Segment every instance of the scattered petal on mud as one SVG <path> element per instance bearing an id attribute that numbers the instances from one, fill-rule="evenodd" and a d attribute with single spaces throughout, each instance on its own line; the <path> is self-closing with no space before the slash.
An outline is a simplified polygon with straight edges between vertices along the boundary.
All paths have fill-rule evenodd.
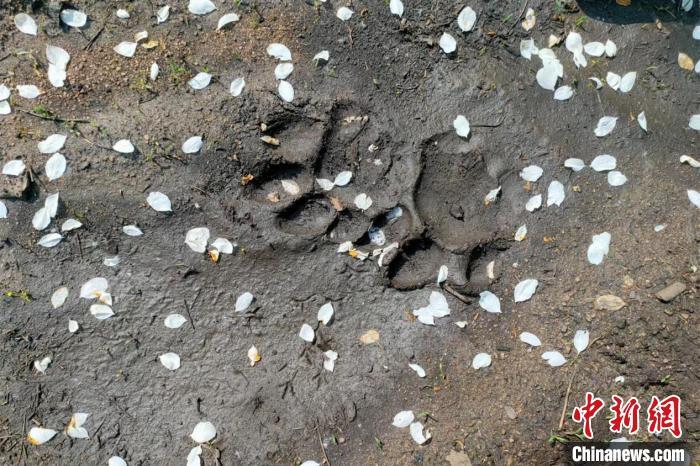
<path id="1" fill-rule="evenodd" d="M 295 94 L 293 86 L 289 82 L 284 80 L 280 80 L 278 86 L 278 93 L 281 98 L 286 102 L 293 102 Z"/>
<path id="2" fill-rule="evenodd" d="M 350 9 L 346 7 L 342 7 L 337 10 L 336 15 L 339 19 L 343 21 L 347 21 L 353 16 L 354 12 Z"/>
<path id="3" fill-rule="evenodd" d="M 411 423 L 409 428 L 412 439 L 418 444 L 421 445 L 427 442 L 431 437 L 431 433 L 426 429 L 424 434 L 423 429 L 422 423 L 418 422 Z"/>
<path id="4" fill-rule="evenodd" d="M 514 300 L 516 303 L 526 301 L 530 299 L 534 294 L 538 286 L 538 280 L 534 279 L 527 279 L 522 281 L 517 284 L 514 290 Z"/>
<path id="5" fill-rule="evenodd" d="M 446 32 L 444 32 L 439 40 L 439 45 L 441 49 L 442 49 L 444 53 L 449 54 L 455 51 L 457 46 L 456 40 L 453 36 Z"/>
<path id="6" fill-rule="evenodd" d="M 405 411 L 402 411 L 396 414 L 393 420 L 392 425 L 399 428 L 403 428 L 407 427 L 414 421 L 415 417 L 413 412 L 409 410 Z"/>
<path id="7" fill-rule="evenodd" d="M 204 72 L 198 72 L 193 78 L 188 81 L 188 85 L 195 90 L 201 90 L 205 88 L 210 84 L 212 76 L 211 74 Z"/>
<path id="8" fill-rule="evenodd" d="M 318 311 L 317 316 L 317 320 L 321 322 L 326 326 L 330 323 L 333 318 L 334 313 L 334 309 L 332 303 L 328 302 L 321 306 Z"/>
<path id="9" fill-rule="evenodd" d="M 594 132 L 597 137 L 603 137 L 609 135 L 614 129 L 616 125 L 617 117 L 605 116 L 599 120 Z"/>
<path id="10" fill-rule="evenodd" d="M 230 13 L 223 15 L 219 20 L 217 24 L 217 30 L 221 30 L 222 29 L 228 25 L 239 21 L 240 18 L 238 14 L 234 13 Z"/>
<path id="11" fill-rule="evenodd" d="M 647 121 L 646 116 L 644 111 L 640 113 L 639 113 L 637 117 L 638 125 L 639 123 L 640 128 L 646 132 L 647 132 Z"/>
<path id="12" fill-rule="evenodd" d="M 363 211 L 369 209 L 373 203 L 373 201 L 366 193 L 362 193 L 357 195 L 354 199 L 354 203 L 357 208 Z"/>
<path id="13" fill-rule="evenodd" d="M 519 337 L 520 341 L 521 341 L 533 347 L 537 347 L 541 346 L 541 342 L 539 338 L 535 335 L 529 332 L 522 332 Z"/>
<path id="14" fill-rule="evenodd" d="M 305 341 L 310 343 L 314 341 L 315 335 L 315 333 L 312 327 L 307 324 L 303 324 L 301 328 L 299 333 L 299 337 L 303 339 Z"/>
<path id="15" fill-rule="evenodd" d="M 35 446 L 44 444 L 53 438 L 57 433 L 55 430 L 38 427 L 32 427 L 29 432 L 27 438 L 28 443 Z"/>
<path id="16" fill-rule="evenodd" d="M 541 177 L 543 173 L 543 169 L 536 165 L 530 165 L 530 166 L 523 168 L 520 173 L 520 177 L 526 181 L 535 182 Z"/>
<path id="17" fill-rule="evenodd" d="M 687 190 L 687 195 L 690 202 L 698 208 L 700 208 L 700 192 L 693 190 Z"/>
<path id="18" fill-rule="evenodd" d="M 571 169 L 575 172 L 577 172 L 581 170 L 586 166 L 584 161 L 580 159 L 576 158 L 570 158 L 565 161 L 564 166 Z"/>
<path id="19" fill-rule="evenodd" d="M 209 229 L 205 227 L 197 227 L 189 230 L 186 234 L 185 243 L 194 251 L 200 253 L 206 252 L 206 247 L 208 243 L 210 235 Z"/>
<path id="20" fill-rule="evenodd" d="M 66 168 L 66 160 L 64 156 L 59 153 L 54 153 L 47 161 L 45 167 L 45 172 L 47 177 L 49 181 L 53 181 L 62 177 L 65 172 Z"/>
<path id="21" fill-rule="evenodd" d="M 592 169 L 598 172 L 601 172 L 613 170 L 616 168 L 616 161 L 615 157 L 607 154 L 603 154 L 595 157 L 590 165 Z"/>
<path id="22" fill-rule="evenodd" d="M 104 320 L 109 318 L 114 315 L 114 313 L 111 307 L 105 304 L 94 304 L 90 306 L 90 312 L 96 319 L 100 320 Z"/>
<path id="23" fill-rule="evenodd" d="M 332 350 L 328 350 L 323 353 L 323 363 L 324 369 L 328 371 L 333 372 L 336 361 L 338 357 L 338 353 Z"/>
<path id="24" fill-rule="evenodd" d="M 589 341 L 589 334 L 588 330 L 577 330 L 574 337 L 573 342 L 574 346 L 578 353 L 582 352 L 588 347 Z"/>
<path id="25" fill-rule="evenodd" d="M 192 136 L 186 140 L 183 144 L 181 150 L 186 154 L 193 154 L 199 152 L 202 147 L 203 143 L 201 136 Z"/>
<path id="26" fill-rule="evenodd" d="M 175 353 L 170 352 L 160 355 L 159 359 L 162 365 L 167 369 L 173 371 L 177 370 L 180 366 L 180 357 Z"/>
<path id="27" fill-rule="evenodd" d="M 566 363 L 566 359 L 560 352 L 556 351 L 549 351 L 542 354 L 542 359 L 544 359 L 550 366 L 554 367 L 558 367 L 563 365 Z"/>
<path id="28" fill-rule="evenodd" d="M 490 313 L 501 313 L 501 307 L 499 298 L 496 295 L 489 291 L 484 291 L 480 293 L 479 306 L 483 309 Z"/>
<path id="29" fill-rule="evenodd" d="M 468 6 L 461 10 L 457 18 L 457 22 L 460 29 L 464 32 L 468 32 L 472 30 L 477 18 L 476 12 L 470 7 Z"/>
<path id="30" fill-rule="evenodd" d="M 51 303 L 54 309 L 61 307 L 65 302 L 69 294 L 69 289 L 66 287 L 60 287 L 54 291 L 51 297 Z"/>
<path id="31" fill-rule="evenodd" d="M 472 363 L 472 368 L 476 370 L 487 367 L 491 365 L 492 360 L 491 356 L 487 353 L 479 353 L 474 356 Z"/>
<path id="32" fill-rule="evenodd" d="M 216 437 L 217 433 L 216 429 L 212 423 L 207 421 L 197 423 L 190 436 L 197 443 L 205 443 L 210 441 Z"/>
<path id="33" fill-rule="evenodd" d="M 209 0 L 190 0 L 188 6 L 188 11 L 193 14 L 198 15 L 205 15 L 211 13 L 217 9 L 214 3 Z"/>
<path id="34" fill-rule="evenodd" d="M 77 10 L 66 8 L 61 11 L 60 16 L 61 21 L 67 25 L 71 27 L 80 28 L 84 26 L 87 22 L 87 15 L 83 12 Z"/>
<path id="35" fill-rule="evenodd" d="M 180 314 L 171 314 L 166 317 L 164 321 L 164 325 L 168 328 L 175 329 L 180 328 L 188 320 Z"/>
<path id="36" fill-rule="evenodd" d="M 240 96 L 245 86 L 245 79 L 242 77 L 241 77 L 234 79 L 231 83 L 230 88 L 230 92 L 232 96 L 236 97 Z"/>
<path id="37" fill-rule="evenodd" d="M 235 312 L 243 312 L 247 310 L 255 299 L 253 294 L 249 292 L 243 292 L 237 299 L 235 305 Z"/>
<path id="38" fill-rule="evenodd" d="M 419 365 L 417 364 L 410 363 L 408 364 L 411 369 L 415 371 L 418 376 L 418 377 L 422 378 L 426 377 L 426 373 L 424 369 Z"/>
<path id="39" fill-rule="evenodd" d="M 615 187 L 624 185 L 628 180 L 626 176 L 617 170 L 608 172 L 607 178 L 609 185 Z"/>
<path id="40" fill-rule="evenodd" d="M 136 51 L 137 47 L 137 43 L 128 41 L 123 41 L 116 45 L 113 49 L 116 53 L 122 56 L 129 58 L 133 57 Z"/>
<path id="41" fill-rule="evenodd" d="M 390 0 L 389 5 L 391 14 L 396 15 L 400 17 L 403 15 L 404 11 L 404 6 L 402 1 L 400 0 Z"/>
<path id="42" fill-rule="evenodd" d="M 608 253 L 611 239 L 611 235 L 607 232 L 592 236 L 592 242 L 587 251 L 588 262 L 594 265 L 598 265 L 602 263 L 604 258 Z"/>
<path id="43" fill-rule="evenodd" d="M 527 202 L 525 206 L 527 211 L 532 212 L 533 212 L 541 207 L 542 203 L 542 196 L 543 195 L 539 194 L 538 195 L 532 196 Z"/>
<path id="44" fill-rule="evenodd" d="M 548 207 L 553 205 L 560 206 L 565 198 L 565 191 L 564 187 L 562 183 L 554 179 L 550 184 L 548 188 L 547 199 L 547 205 Z"/>
<path id="45" fill-rule="evenodd" d="M 2 170 L 3 175 L 15 176 L 19 176 L 23 174 L 25 170 L 26 166 L 22 160 L 12 160 L 5 163 Z"/>
<path id="46" fill-rule="evenodd" d="M 45 235 L 40 238 L 37 244 L 41 246 L 46 248 L 50 248 L 54 247 L 60 243 L 63 238 L 59 233 L 51 233 L 46 235 Z"/>
<path id="47" fill-rule="evenodd" d="M 156 211 L 161 212 L 171 212 L 172 210 L 171 202 L 167 195 L 160 192 L 154 191 L 156 192 L 150 192 L 147 198 L 147 202 L 150 207 Z"/>
<path id="48" fill-rule="evenodd" d="M 52 134 L 45 139 L 38 143 L 38 148 L 41 153 L 46 154 L 52 154 L 60 151 L 63 147 L 67 138 L 67 135 L 57 134 Z"/>
<path id="49" fill-rule="evenodd" d="M 24 13 L 18 13 L 14 18 L 14 23 L 19 31 L 25 34 L 36 36 L 38 31 L 37 25 L 34 19 L 30 16 Z"/>
<path id="50" fill-rule="evenodd" d="M 470 133 L 470 124 L 464 115 L 458 115 L 453 122 L 453 126 L 458 136 L 465 138 L 468 138 Z"/>
<path id="51" fill-rule="evenodd" d="M 262 357 L 257 348 L 253 345 L 248 349 L 247 356 L 249 360 L 250 366 L 252 367 L 262 359 Z"/>
<path id="52" fill-rule="evenodd" d="M 557 88 L 554 94 L 554 99 L 557 100 L 562 101 L 570 99 L 573 95 L 574 94 L 573 89 L 569 86 L 562 86 L 558 88 Z"/>

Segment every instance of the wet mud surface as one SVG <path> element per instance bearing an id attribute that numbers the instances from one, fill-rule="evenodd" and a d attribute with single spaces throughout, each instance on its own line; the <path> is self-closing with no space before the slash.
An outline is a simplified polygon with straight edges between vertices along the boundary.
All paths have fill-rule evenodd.
<path id="1" fill-rule="evenodd" d="M 677 163 L 681 154 L 697 156 L 698 135 L 686 123 L 697 108 L 698 75 L 677 68 L 678 51 L 700 58 L 700 43 L 690 38 L 698 13 L 677 13 L 662 2 L 636 2 L 626 10 L 580 5 L 530 0 L 539 20 L 530 34 L 520 28 L 521 2 L 470 2 L 479 15 L 474 31 L 463 35 L 455 24 L 462 2 L 409 1 L 403 20 L 390 15 L 385 1 L 351 2 L 356 16 L 346 24 L 334 17 L 338 2 L 221 2 L 219 12 L 199 18 L 189 14 L 183 1 L 173 2 L 169 21 L 156 26 L 152 13 L 161 3 L 129 2 L 130 20 L 117 20 L 113 2 L 75 2 L 92 20 L 81 32 L 59 30 L 40 2 L 32 14 L 45 29 L 36 39 L 17 32 L 11 16 L 32 8 L 19 1 L 0 6 L 0 81 L 9 87 L 32 82 L 46 91 L 37 101 L 13 101 L 13 114 L 0 117 L 1 162 L 22 156 L 33 175 L 21 197 L 3 174 L 0 191 L 11 215 L 0 223 L 0 449 L 2 464 L 102 464 L 117 454 L 131 465 L 182 464 L 194 444 L 189 436 L 196 422 L 209 419 L 217 428 L 217 440 L 203 448 L 203 464 L 289 465 L 310 459 L 335 465 L 446 464 L 451 450 L 467 453 L 473 464 L 561 464 L 565 456 L 560 439 L 575 440 L 578 424 L 560 418 L 569 381 L 574 377 L 568 407 L 581 403 L 587 390 L 603 398 L 678 394 L 683 400 L 684 438 L 697 450 L 699 353 L 697 348 L 700 212 L 687 201 L 686 189 L 700 189 L 699 170 Z M 554 48 L 577 95 L 559 103 L 534 82 L 538 63 L 520 57 L 519 40 L 533 36 L 540 45 L 575 28 L 588 40 L 615 40 L 619 55 L 577 70 L 563 45 Z M 72 216 L 85 224 L 54 249 L 40 248 L 30 220 L 47 195 L 60 191 L 57 224 Z M 573 361 L 572 334 L 583 327 L 591 332 L 591 346 L 573 363 L 553 369 L 517 338 L 523 330 L 538 334 L 545 350 L 557 349 Z M 89 413 L 90 440 L 73 440 L 61 434 L 40 448 L 26 445 L 26 432 L 36 424 L 61 430 L 74 411 Z M 183 244 L 187 230 L 203 226 L 237 244 L 234 254 L 214 263 Z M 410 311 L 426 304 L 441 265 L 448 265 L 450 315 L 426 327 Z M 264 52 L 270 42 L 283 42 L 293 51 L 295 100 L 285 104 L 277 95 L 273 59 Z M 80 284 L 97 275 L 109 279 L 115 317 L 98 322 L 78 296 Z M 67 175 L 49 184 L 36 143 L 52 133 L 66 134 Z M 607 185 L 605 174 L 564 168 L 567 157 L 589 160 L 611 152 L 630 182 L 618 188 Z M 375 256 L 364 261 L 336 252 L 343 241 L 369 253 L 375 248 L 367 231 L 376 226 L 398 247 L 380 267 Z M 55 90 L 46 79 L 45 44 L 60 45 L 72 54 L 66 87 Z M 637 70 L 637 85 L 628 96 L 591 87 L 588 76 L 604 76 L 607 71 Z M 422 414 L 433 438 L 424 447 L 415 444 L 406 430 L 390 426 L 395 413 L 409 409 Z M 130 59 L 116 55 L 111 47 L 145 29 L 161 44 Z M 565 203 L 528 213 L 524 203 L 555 180 L 564 184 Z M 592 235 L 611 232 L 611 251 L 600 267 L 585 260 Z M 538 293 L 528 302 L 513 304 L 513 287 L 526 277 L 539 279 Z M 165 192 L 173 202 L 173 214 L 156 213 L 144 202 L 149 191 Z M 486 314 L 478 305 L 478 294 L 487 288 L 502 298 L 502 314 Z M 314 179 L 332 178 L 344 169 L 354 172 L 351 184 L 325 192 Z M 627 305 L 618 311 L 594 310 L 594 299 L 606 293 L 620 296 Z M 592 131 L 601 115 L 620 116 L 614 134 L 597 139 Z M 668 304 L 653 294 L 676 280 L 688 290 Z M 203 68 L 216 77 L 205 90 L 193 91 L 186 82 Z M 447 57 L 436 44 L 444 30 L 458 37 L 457 53 Z M 199 154 L 183 154 L 179 146 L 191 135 L 203 135 L 204 145 Z M 461 139 L 451 126 L 456 114 L 468 115 L 472 136 Z M 171 373 L 157 359 L 168 350 L 180 354 L 183 366 Z M 336 315 L 329 327 L 315 321 L 319 306 L 331 301 Z M 242 19 L 227 30 L 214 32 L 219 15 L 232 10 Z M 534 163 L 545 170 L 538 183 L 523 182 L 519 171 Z M 60 285 L 71 288 L 66 305 L 52 310 L 50 296 Z M 236 297 L 247 290 L 256 295 L 252 308 L 235 314 Z M 109 148 L 122 137 L 133 141 L 137 153 L 123 156 Z M 470 361 L 479 351 L 492 354 L 492 366 L 475 372 Z M 162 319 L 177 311 L 190 320 L 179 329 L 164 328 Z M 333 372 L 323 370 L 323 352 L 332 348 L 339 356 Z M 243 75 L 247 85 L 239 98 L 228 93 L 228 83 Z M 33 369 L 33 361 L 50 354 L 54 362 L 43 376 Z M 88 122 L 50 121 L 32 115 L 38 105 L 57 117 Z M 303 322 L 317 330 L 313 345 L 297 337 Z M 125 224 L 137 224 L 145 234 L 133 239 L 120 231 Z M 360 192 L 374 201 L 364 212 L 352 203 Z M 330 50 L 330 62 L 318 66 L 311 59 L 319 50 Z M 650 132 L 644 133 L 632 117 L 645 110 Z M 263 358 L 251 368 L 246 353 L 254 344 Z M 366 345 L 359 339 L 370 329 L 379 332 L 379 342 Z M 526 223 L 529 231 L 524 242 L 513 241 L 514 230 Z M 595 421 L 602 440 L 613 439 L 602 418 Z M 484 195 L 501 185 L 498 201 L 485 206 Z M 118 255 L 122 261 L 117 268 L 103 266 L 103 258 Z M 148 82 L 150 63 L 158 62 L 162 75 Z M 280 180 L 295 180 L 299 193 L 285 192 Z M 407 364 L 416 362 L 428 372 L 419 379 Z M 78 320 L 81 331 L 70 335 L 67 319 Z M 264 135 L 278 139 L 279 147 L 260 141 Z M 487 278 L 487 265 L 494 260 L 494 279 Z M 386 218 L 398 206 L 402 216 Z"/>

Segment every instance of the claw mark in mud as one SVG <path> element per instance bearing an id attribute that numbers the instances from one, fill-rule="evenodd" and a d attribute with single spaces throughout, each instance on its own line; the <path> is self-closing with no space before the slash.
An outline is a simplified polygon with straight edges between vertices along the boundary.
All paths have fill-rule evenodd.
<path id="1" fill-rule="evenodd" d="M 301 199 L 277 217 L 277 225 L 280 230 L 289 234 L 306 238 L 312 238 L 320 236 L 324 234 L 336 219 L 337 213 L 331 204 L 326 200 L 322 198 Z"/>

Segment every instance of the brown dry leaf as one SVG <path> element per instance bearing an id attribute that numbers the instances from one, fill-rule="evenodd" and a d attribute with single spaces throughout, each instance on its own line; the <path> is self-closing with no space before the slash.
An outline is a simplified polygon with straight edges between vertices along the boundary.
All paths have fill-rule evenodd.
<path id="1" fill-rule="evenodd" d="M 550 236 L 546 236 L 543 238 L 543 242 L 546 244 L 551 243 L 556 241 L 556 237 Z"/>
<path id="2" fill-rule="evenodd" d="M 630 6 L 631 4 L 631 0 L 616 0 L 616 3 L 621 6 Z"/>
<path id="3" fill-rule="evenodd" d="M 275 146 L 279 146 L 280 144 L 279 140 L 276 138 L 266 135 L 260 138 L 261 140 L 267 144 Z"/>
<path id="4" fill-rule="evenodd" d="M 360 337 L 360 341 L 364 344 L 367 345 L 375 343 L 379 341 L 380 336 L 379 332 L 373 329 L 369 330 L 364 334 Z"/>
<path id="5" fill-rule="evenodd" d="M 270 192 L 266 197 L 266 199 L 270 202 L 274 203 L 278 203 L 280 200 L 280 196 L 278 192 Z"/>
<path id="6" fill-rule="evenodd" d="M 459 452 L 452 450 L 446 457 L 447 462 L 452 466 L 472 466 L 469 456 L 463 452 Z"/>
<path id="7" fill-rule="evenodd" d="M 678 65 L 683 69 L 691 71 L 694 69 L 694 62 L 692 58 L 691 58 L 686 54 L 682 52 L 678 54 Z"/>
<path id="8" fill-rule="evenodd" d="M 598 310 L 616 311 L 620 309 L 627 304 L 620 298 L 614 295 L 603 295 L 596 298 L 594 305 L 595 309 Z"/>
<path id="9" fill-rule="evenodd" d="M 255 178 L 254 177 L 252 174 L 245 174 L 241 179 L 241 185 L 245 186 L 246 185 Z"/>
<path id="10" fill-rule="evenodd" d="M 157 40 L 153 39 L 142 44 L 142 47 L 146 49 L 151 49 L 156 47 L 161 43 Z"/>
<path id="11" fill-rule="evenodd" d="M 344 207 L 341 202 L 339 198 L 331 196 L 330 198 L 329 196 L 329 200 L 334 209 L 339 212 L 344 210 Z"/>
<path id="12" fill-rule="evenodd" d="M 219 260 L 220 256 L 219 251 L 215 249 L 211 249 L 208 253 L 210 258 L 212 262 L 217 263 Z"/>

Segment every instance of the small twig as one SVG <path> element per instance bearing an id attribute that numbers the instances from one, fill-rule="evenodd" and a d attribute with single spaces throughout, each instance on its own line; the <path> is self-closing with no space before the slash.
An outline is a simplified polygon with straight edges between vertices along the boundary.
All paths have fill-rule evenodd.
<path id="1" fill-rule="evenodd" d="M 323 444 L 320 432 L 317 423 L 316 428 L 317 433 L 319 441 L 319 442 L 325 461 L 328 465 L 329 466 L 331 466 L 331 462 L 327 455 L 325 448 Z"/>
<path id="2" fill-rule="evenodd" d="M 34 112 L 21 109 L 16 109 L 19 111 L 26 114 L 42 119 L 56 122 L 75 123 L 88 123 L 91 121 L 84 119 L 70 119 L 49 115 L 45 115 L 39 114 Z"/>
<path id="3" fill-rule="evenodd" d="M 84 50 L 88 50 L 102 33 L 104 30 L 106 25 L 106 21 L 97 32 L 88 42 L 84 48 Z"/>
<path id="4" fill-rule="evenodd" d="M 466 304 L 471 304 L 472 300 L 460 293 L 453 289 L 450 285 L 445 283 L 443 287 L 445 290 L 459 300 Z"/>
<path id="5" fill-rule="evenodd" d="M 495 124 L 472 124 L 469 126 L 474 127 L 480 127 L 493 128 L 498 127 L 502 125 L 505 119 L 505 115 L 503 115 L 503 116 L 499 122 Z"/>
<path id="6" fill-rule="evenodd" d="M 528 4 L 529 0 L 525 0 L 523 7 L 520 12 L 517 18 L 515 18 L 515 20 L 511 26 L 510 31 L 512 31 L 516 24 L 519 22 L 523 15 Z"/>
<path id="7" fill-rule="evenodd" d="M 578 360 L 578 353 L 573 362 L 574 367 L 565 395 L 564 404 L 559 424 L 559 430 L 563 429 L 564 420 L 565 422 L 566 413 L 568 406 L 568 400 L 570 395 L 571 389 L 576 372 L 578 368 L 577 362 Z"/>
<path id="8" fill-rule="evenodd" d="M 189 306 L 186 300 L 184 298 L 183 300 L 185 307 L 187 313 L 193 330 L 195 330 L 195 326 L 191 315 Z"/>

